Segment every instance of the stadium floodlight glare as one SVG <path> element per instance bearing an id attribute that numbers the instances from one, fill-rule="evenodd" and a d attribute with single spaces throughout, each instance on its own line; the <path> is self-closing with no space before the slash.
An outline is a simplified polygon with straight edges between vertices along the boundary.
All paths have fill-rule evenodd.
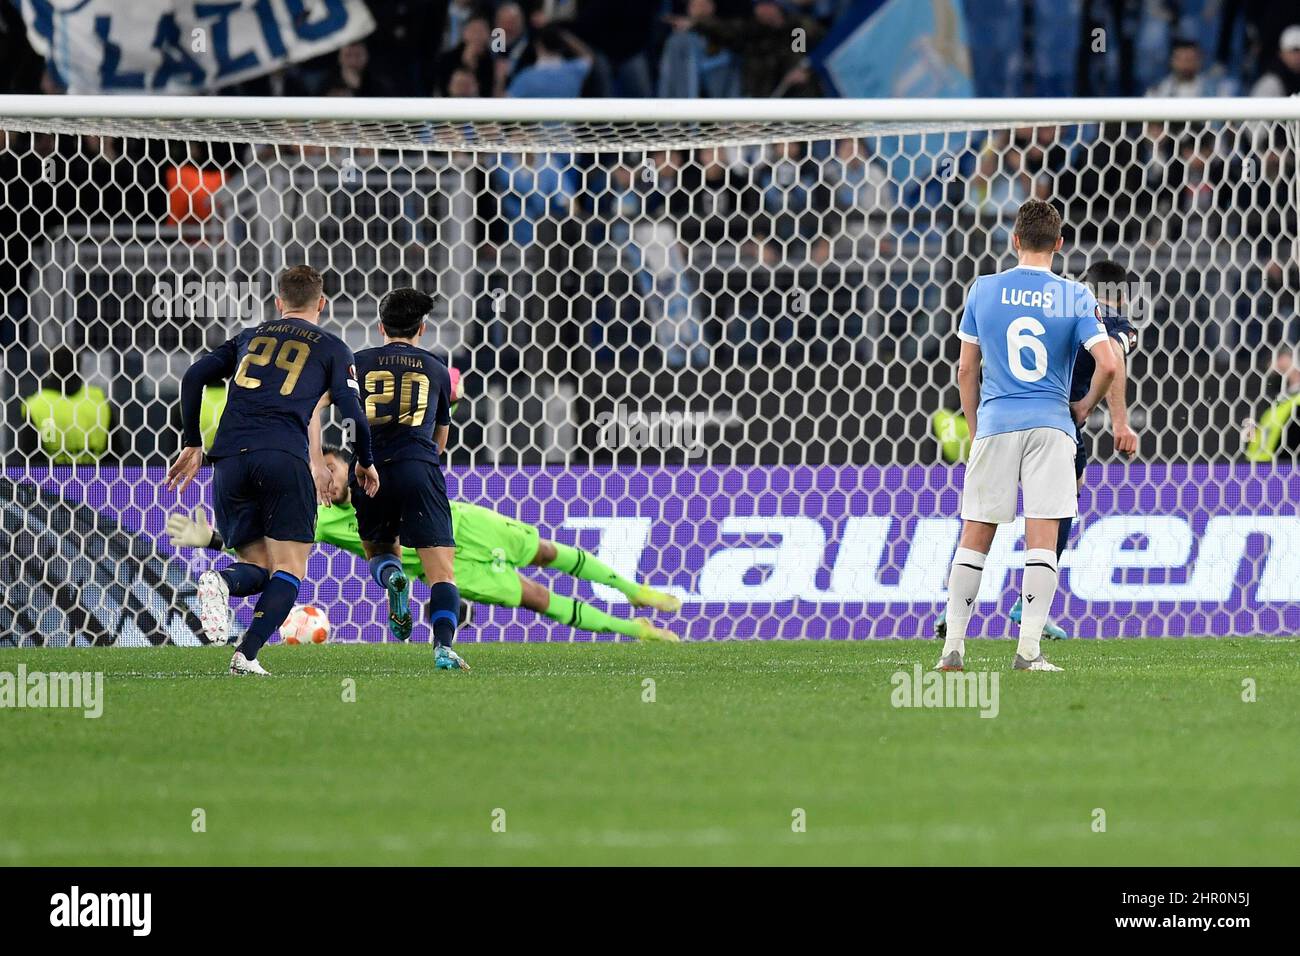
<path id="1" fill-rule="evenodd" d="M 429 346 L 452 357 L 467 385 L 453 428 L 452 485 L 462 498 L 526 517 L 683 596 L 687 637 L 928 635 L 955 538 L 961 450 L 954 371 L 957 321 L 972 278 L 1010 266 L 1009 230 L 1020 202 L 1034 195 L 1055 202 L 1066 220 L 1061 272 L 1077 277 L 1099 257 L 1123 264 L 1138 342 L 1129 359 L 1131 417 L 1142 446 L 1133 465 L 1112 456 L 1100 412 L 1079 534 L 1063 561 L 1063 617 L 1073 632 L 1103 635 L 1293 633 L 1300 624 L 1300 521 L 1285 502 L 1300 481 L 1276 426 L 1286 398 L 1277 383 L 1297 334 L 1300 99 L 610 100 L 0 96 L 0 446 L 5 462 L 0 498 L 32 525 L 0 524 L 0 564 L 15 584 L 0 595 L 0 633 L 25 641 L 184 641 L 189 569 L 160 536 L 167 512 L 181 506 L 157 481 L 180 439 L 174 413 L 180 376 L 196 355 L 273 312 L 273 277 L 284 265 L 307 261 L 326 276 L 330 324 L 355 350 L 378 343 L 375 304 L 386 289 L 409 284 L 436 293 Z M 336 642 L 383 634 L 384 609 L 350 559 L 317 554 L 308 574 Z M 55 415 L 29 420 L 61 360 L 109 418 L 62 430 Z M 461 637 L 569 639 L 570 632 L 525 615 L 496 617 Z M 1010 537 L 990 555 L 983 600 L 1012 604 L 1019 566 Z M 140 565 L 136 592 L 114 591 L 130 561 Z"/>

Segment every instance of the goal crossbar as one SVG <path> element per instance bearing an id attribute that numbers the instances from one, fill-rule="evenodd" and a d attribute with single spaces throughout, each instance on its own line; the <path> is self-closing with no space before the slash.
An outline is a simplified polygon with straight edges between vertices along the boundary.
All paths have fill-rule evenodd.
<path id="1" fill-rule="evenodd" d="M 437 98 L 342 99 L 331 97 L 77 96 L 0 95 L 0 129 L 169 137 L 196 140 L 471 151 L 551 151 L 569 149 L 638 149 L 740 144 L 974 128 L 1146 121 L 1177 122 L 1300 122 L 1300 98 L 906 99 L 774 99 L 770 100 L 644 99 L 469 99 Z"/>

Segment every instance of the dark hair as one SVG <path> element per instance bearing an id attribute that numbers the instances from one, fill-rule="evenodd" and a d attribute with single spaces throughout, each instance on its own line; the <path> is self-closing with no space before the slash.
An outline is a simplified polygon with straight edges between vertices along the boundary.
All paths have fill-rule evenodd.
<path id="1" fill-rule="evenodd" d="M 1127 302 L 1127 291 L 1128 273 L 1125 268 L 1112 260 L 1102 259 L 1090 264 L 1084 275 L 1084 280 L 1099 300 L 1103 300 L 1121 308 Z"/>
<path id="2" fill-rule="evenodd" d="M 534 34 L 534 42 L 539 46 L 553 53 L 562 54 L 568 49 L 563 30 L 554 23 L 547 23 Z"/>
<path id="3" fill-rule="evenodd" d="M 1019 237 L 1021 250 L 1029 252 L 1053 252 L 1061 236 L 1062 219 L 1058 211 L 1048 202 L 1036 199 L 1029 199 L 1020 206 L 1015 220 L 1014 234 Z"/>
<path id="4" fill-rule="evenodd" d="M 323 278 L 318 271 L 307 265 L 297 265 L 283 270 L 277 278 L 277 293 L 287 311 L 315 307 L 323 292 Z"/>
<path id="5" fill-rule="evenodd" d="M 1200 45 L 1196 40 L 1185 36 L 1174 38 L 1171 44 L 1171 53 L 1182 49 L 1191 48 L 1200 51 Z"/>
<path id="6" fill-rule="evenodd" d="M 350 456 L 343 448 L 337 445 L 329 444 L 322 444 L 321 451 L 322 456 L 329 455 L 334 455 L 342 459 L 346 462 Z"/>
<path id="7" fill-rule="evenodd" d="M 434 303 L 432 297 L 428 294 L 412 288 L 399 288 L 390 291 L 380 301 L 379 312 L 384 331 L 392 337 L 412 337 L 418 330 L 421 322 L 432 309 Z"/>

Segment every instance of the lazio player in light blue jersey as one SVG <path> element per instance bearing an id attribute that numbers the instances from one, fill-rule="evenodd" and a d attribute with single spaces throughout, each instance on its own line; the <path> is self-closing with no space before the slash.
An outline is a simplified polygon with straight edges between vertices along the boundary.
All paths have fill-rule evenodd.
<path id="1" fill-rule="evenodd" d="M 1041 656 L 1040 642 L 1057 585 L 1056 545 L 1060 520 L 1077 515 L 1074 463 L 1076 427 L 1103 398 L 1119 366 L 1094 296 L 1085 286 L 1052 273 L 1051 265 L 1062 244 L 1060 214 L 1047 202 L 1030 199 L 1019 209 L 1012 238 L 1019 265 L 1006 271 L 977 279 L 970 290 L 958 333 L 961 343 L 958 377 L 962 406 L 973 440 L 962 493 L 962 533 L 950 572 L 944 648 L 938 670 L 964 670 L 964 640 L 979 590 L 985 560 L 998 526 L 1015 519 L 1018 489 L 1023 495 L 1026 552 L 1022 589 L 1023 608 L 1013 669 L 1037 671 L 1061 670 Z M 1097 364 L 1087 393 L 1072 405 L 1069 399 L 1071 378 L 1079 348 L 1089 351 Z"/>

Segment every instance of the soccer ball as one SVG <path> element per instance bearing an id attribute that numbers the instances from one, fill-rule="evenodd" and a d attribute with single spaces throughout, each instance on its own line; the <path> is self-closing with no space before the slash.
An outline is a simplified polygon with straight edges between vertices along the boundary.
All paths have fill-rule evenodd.
<path id="1" fill-rule="evenodd" d="M 279 631 L 284 643 L 292 645 L 315 643 L 319 644 L 327 641 L 330 633 L 330 624 L 325 612 L 316 607 L 308 605 L 297 605 L 291 611 Z"/>

